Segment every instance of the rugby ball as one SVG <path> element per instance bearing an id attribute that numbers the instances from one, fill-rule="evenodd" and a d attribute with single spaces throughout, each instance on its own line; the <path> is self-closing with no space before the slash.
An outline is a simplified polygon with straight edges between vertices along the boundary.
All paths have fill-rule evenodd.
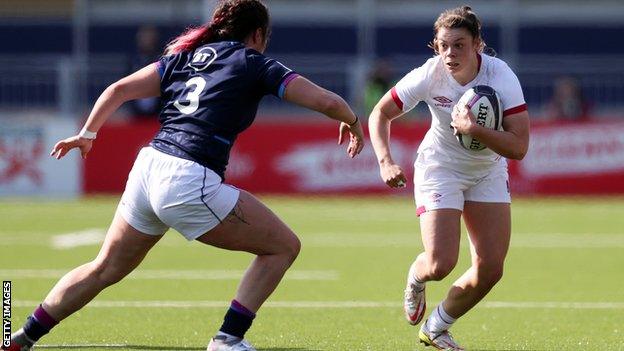
<path id="1" fill-rule="evenodd" d="M 458 102 L 459 106 L 467 105 L 469 107 L 476 119 L 476 123 L 487 128 L 498 130 L 502 130 L 502 107 L 499 95 L 492 87 L 484 85 L 477 85 L 466 91 Z M 467 134 L 457 134 L 457 138 L 462 147 L 469 150 L 476 151 L 484 150 L 487 147 L 477 139 Z"/>

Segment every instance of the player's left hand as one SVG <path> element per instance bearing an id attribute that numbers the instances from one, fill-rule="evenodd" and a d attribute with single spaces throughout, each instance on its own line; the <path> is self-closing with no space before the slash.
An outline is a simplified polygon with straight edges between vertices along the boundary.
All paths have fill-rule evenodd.
<path id="1" fill-rule="evenodd" d="M 454 135 L 462 134 L 466 135 L 471 133 L 473 129 L 476 124 L 476 119 L 469 107 L 465 105 L 463 106 L 455 105 L 451 114 L 452 119 L 451 126 L 454 130 Z"/>
<path id="2" fill-rule="evenodd" d="M 362 150 L 364 146 L 364 135 L 362 127 L 359 119 L 354 125 L 350 126 L 349 124 L 342 122 L 340 124 L 339 131 L 338 144 L 342 145 L 343 141 L 347 139 L 347 134 L 349 134 L 349 143 L 347 148 L 347 152 L 349 157 L 353 158 L 359 154 Z"/>
<path id="3" fill-rule="evenodd" d="M 93 140 L 89 139 L 83 138 L 77 135 L 67 138 L 56 143 L 51 152 L 50 156 L 60 159 L 66 155 L 71 149 L 75 148 L 79 148 L 81 153 L 81 157 L 85 160 L 88 153 L 92 148 Z"/>

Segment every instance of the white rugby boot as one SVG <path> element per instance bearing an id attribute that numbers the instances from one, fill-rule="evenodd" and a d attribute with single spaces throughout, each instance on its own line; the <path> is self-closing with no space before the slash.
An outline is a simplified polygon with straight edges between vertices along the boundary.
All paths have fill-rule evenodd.
<path id="1" fill-rule="evenodd" d="M 419 333 L 419 339 L 421 343 L 425 344 L 425 346 L 431 346 L 438 350 L 453 351 L 464 351 L 465 349 L 456 343 L 448 330 L 436 333 L 429 330 L 428 325 L 426 320 L 421 327 Z"/>
<path id="2" fill-rule="evenodd" d="M 218 335 L 213 337 L 207 347 L 207 351 L 257 351 L 254 347 L 249 344 L 246 340 L 242 339 L 235 339 L 228 341 L 226 336 L 222 335 Z"/>
<path id="3" fill-rule="evenodd" d="M 408 282 L 406 288 L 404 292 L 404 310 L 406 319 L 410 325 L 417 325 L 422 319 L 425 313 L 426 308 L 425 287 L 424 283 L 418 285 L 412 284 Z"/>
<path id="4" fill-rule="evenodd" d="M 23 346 L 18 344 L 14 342 L 12 342 L 11 341 L 10 346 L 6 347 L 2 346 L 1 350 L 12 351 L 30 351 L 34 349 L 34 346 Z"/>
<path id="5" fill-rule="evenodd" d="M 1 350 L 12 351 L 30 351 L 34 349 L 34 341 L 30 340 L 26 335 L 23 330 L 23 328 L 21 328 L 11 335 L 10 346 L 6 347 L 2 345 Z"/>

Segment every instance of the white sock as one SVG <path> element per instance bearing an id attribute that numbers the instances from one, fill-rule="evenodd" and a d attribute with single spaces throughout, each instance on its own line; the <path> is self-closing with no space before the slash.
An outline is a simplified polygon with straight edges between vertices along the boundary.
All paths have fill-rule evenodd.
<path id="1" fill-rule="evenodd" d="M 36 341 L 32 340 L 24 331 L 22 327 L 20 329 L 11 335 L 11 340 L 17 342 L 19 345 L 24 346 L 32 346 L 34 345 Z"/>
<path id="2" fill-rule="evenodd" d="M 414 285 L 418 291 L 425 287 L 425 282 L 421 281 L 417 276 L 416 271 L 416 261 L 414 261 L 410 267 L 408 275 L 407 284 L 410 285 Z"/>
<path id="3" fill-rule="evenodd" d="M 216 335 L 217 336 L 224 336 L 226 337 L 225 341 L 228 342 L 235 340 L 241 340 L 241 338 L 225 333 L 221 331 L 218 331 Z"/>
<path id="4" fill-rule="evenodd" d="M 427 323 L 430 331 L 435 333 L 439 333 L 443 331 L 448 330 L 457 319 L 452 317 L 446 312 L 442 306 L 441 302 L 432 312 L 428 319 Z"/>

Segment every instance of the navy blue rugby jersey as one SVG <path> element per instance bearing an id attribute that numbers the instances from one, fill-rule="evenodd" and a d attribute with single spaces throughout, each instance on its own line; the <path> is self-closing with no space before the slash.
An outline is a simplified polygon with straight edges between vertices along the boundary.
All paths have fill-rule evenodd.
<path id="1" fill-rule="evenodd" d="M 260 100 L 265 95 L 272 94 L 281 98 L 288 83 L 297 76 L 294 72 L 275 60 L 267 57 L 255 50 L 247 48 L 240 42 L 225 41 L 207 44 L 191 52 L 185 52 L 163 57 L 156 63 L 161 77 L 161 96 L 162 106 L 159 118 L 161 128 L 150 145 L 156 149 L 174 156 L 194 161 L 214 171 L 224 179 L 224 174 L 229 158 L 230 151 L 238 134 L 250 126 L 255 118 Z"/>

